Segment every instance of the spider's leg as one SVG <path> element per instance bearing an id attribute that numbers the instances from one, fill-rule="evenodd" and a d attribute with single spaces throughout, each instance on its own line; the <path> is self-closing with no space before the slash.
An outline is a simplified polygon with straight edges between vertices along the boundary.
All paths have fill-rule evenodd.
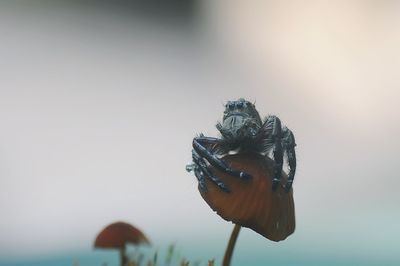
<path id="1" fill-rule="evenodd" d="M 253 176 L 245 172 L 233 169 L 227 165 L 224 161 L 213 154 L 204 146 L 204 143 L 216 143 L 214 144 L 220 143 L 221 140 L 215 138 L 211 138 L 205 137 L 200 136 L 193 139 L 193 146 L 194 150 L 198 153 L 199 156 L 204 158 L 214 167 L 225 173 L 238 177 L 242 179 L 249 179 Z"/>
<path id="2" fill-rule="evenodd" d="M 266 122 L 265 123 L 267 128 L 271 128 L 271 133 L 270 137 L 271 137 L 273 148 L 273 155 L 275 163 L 274 171 L 273 176 L 272 189 L 275 191 L 280 183 L 281 175 L 282 175 L 283 159 L 282 136 L 282 127 L 281 122 L 279 118 L 275 116 L 269 116 Z"/>
<path id="3" fill-rule="evenodd" d="M 200 189 L 205 192 L 207 189 L 206 185 L 205 178 L 209 178 L 213 182 L 222 190 L 225 192 L 231 192 L 226 185 L 220 181 L 220 179 L 215 176 L 209 168 L 204 158 L 199 155 L 195 150 L 192 150 L 192 157 L 193 163 L 187 165 L 185 169 L 189 172 L 193 171 L 199 182 Z M 206 137 L 205 138 L 201 133 L 199 137 L 203 140 L 204 144 L 208 148 L 216 152 L 224 152 L 225 148 L 221 143 L 221 140 L 216 138 Z"/>
<path id="4" fill-rule="evenodd" d="M 229 188 L 217 177 L 216 177 L 208 167 L 204 159 L 199 156 L 194 150 L 192 154 L 193 161 L 196 165 L 203 178 L 203 180 L 199 180 L 200 186 L 201 188 L 202 186 L 201 181 L 205 181 L 204 176 L 208 177 L 211 181 L 217 185 L 222 191 L 226 192 L 230 192 Z M 205 182 L 203 182 L 204 186 L 205 188 Z"/>
<path id="5" fill-rule="evenodd" d="M 292 186 L 293 180 L 295 175 L 296 167 L 296 158 L 295 147 L 296 145 L 294 135 L 291 130 L 285 127 L 283 130 L 283 145 L 287 155 L 289 167 L 289 171 L 288 180 L 285 186 L 286 193 L 287 192 L 289 192 Z"/>
<path id="6" fill-rule="evenodd" d="M 204 173 L 200 170 L 198 166 L 196 165 L 194 168 L 194 173 L 199 183 L 199 186 L 202 191 L 205 192 L 207 191 L 207 189 Z"/>

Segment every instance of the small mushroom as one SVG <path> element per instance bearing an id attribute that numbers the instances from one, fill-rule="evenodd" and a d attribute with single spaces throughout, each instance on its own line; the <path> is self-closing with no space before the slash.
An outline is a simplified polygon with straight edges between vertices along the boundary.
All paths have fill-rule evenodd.
<path id="1" fill-rule="evenodd" d="M 272 191 L 272 181 L 274 162 L 272 159 L 253 153 L 240 153 L 238 154 L 225 156 L 224 159 L 232 168 L 239 169 L 248 173 L 253 176 L 252 180 L 244 181 L 224 173 L 214 168 L 212 169 L 215 175 L 219 177 L 223 183 L 227 185 L 231 191 L 230 193 L 223 192 L 209 180 L 206 180 L 207 184 L 207 191 L 199 190 L 203 198 L 212 209 L 225 220 L 233 222 L 235 225 L 224 259 L 223 265 L 229 265 L 235 242 L 241 226 L 249 228 L 270 240 L 275 241 L 280 241 L 285 239 L 295 231 L 295 215 L 293 195 L 293 189 L 286 193 L 282 184 L 286 184 L 287 175 L 282 172 L 281 185 L 274 191 Z"/>
<path id="2" fill-rule="evenodd" d="M 127 263 L 127 259 L 125 254 L 126 244 L 130 243 L 134 245 L 146 244 L 150 245 L 150 242 L 146 236 L 137 228 L 127 223 L 123 222 L 117 222 L 107 226 L 100 232 L 96 238 L 94 245 L 95 248 L 107 248 L 118 249 L 120 252 L 121 266 L 125 266 Z"/>

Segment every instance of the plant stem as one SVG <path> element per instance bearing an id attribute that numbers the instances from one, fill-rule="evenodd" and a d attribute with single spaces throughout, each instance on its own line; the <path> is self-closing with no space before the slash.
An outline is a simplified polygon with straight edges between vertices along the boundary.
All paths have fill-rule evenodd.
<path id="1" fill-rule="evenodd" d="M 241 226 L 236 224 L 235 224 L 228 243 L 227 249 L 226 249 L 223 261 L 222 266 L 229 266 L 233 252 L 236 241 L 241 228 Z"/>
<path id="2" fill-rule="evenodd" d="M 120 265 L 122 266 L 126 266 L 127 262 L 127 258 L 125 254 L 126 249 L 125 246 L 124 247 L 120 249 Z"/>

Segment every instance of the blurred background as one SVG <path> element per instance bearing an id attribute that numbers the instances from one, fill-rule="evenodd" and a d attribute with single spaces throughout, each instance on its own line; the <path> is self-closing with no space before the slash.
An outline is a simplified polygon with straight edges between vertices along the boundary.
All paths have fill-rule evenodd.
<path id="1" fill-rule="evenodd" d="M 224 102 L 242 97 L 255 102 L 261 115 L 276 114 L 295 134 L 297 143 L 298 169 L 294 185 L 297 226 L 295 233 L 283 242 L 273 243 L 247 228 L 241 231 L 231 265 L 399 265 L 400 222 L 398 161 L 400 126 L 398 99 L 400 95 L 400 1 L 271 1 L 243 0 L 57 1 L 18 1 L 0 1 L 0 265 L 118 265 L 118 252 L 92 250 L 95 236 L 107 224 L 120 220 L 130 222 L 144 231 L 154 244 L 153 249 L 163 252 L 168 244 L 175 243 L 180 254 L 191 261 L 199 261 L 204 265 L 209 258 L 220 264 L 233 224 L 224 221 L 210 209 L 199 195 L 195 177 L 184 170 L 191 157 L 191 140 L 198 132 L 217 137 L 216 123 L 222 116 Z"/>

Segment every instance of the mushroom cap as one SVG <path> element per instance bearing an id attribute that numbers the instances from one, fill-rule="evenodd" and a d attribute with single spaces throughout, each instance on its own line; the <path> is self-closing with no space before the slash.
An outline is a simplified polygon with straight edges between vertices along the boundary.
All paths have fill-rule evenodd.
<path id="1" fill-rule="evenodd" d="M 286 193 L 282 184 L 286 184 L 287 176 L 285 173 L 282 174 L 281 183 L 274 193 L 272 190 L 273 168 L 275 163 L 272 159 L 253 153 L 240 154 L 228 155 L 223 158 L 231 167 L 251 174 L 254 178 L 246 181 L 221 172 L 218 169 L 212 168 L 213 173 L 221 179 L 228 187 L 232 191 L 229 193 L 222 192 L 214 183 L 206 179 L 207 191 L 202 191 L 199 186 L 200 194 L 210 207 L 219 215 L 226 220 L 251 229 L 273 241 L 282 241 L 295 231 L 295 213 L 293 195 L 293 189 Z"/>
<path id="2" fill-rule="evenodd" d="M 127 243 L 130 243 L 135 245 L 144 244 L 150 244 L 150 242 L 146 236 L 138 229 L 130 224 L 123 222 L 118 222 L 111 224 L 104 228 L 98 235 L 95 241 L 94 246 L 96 248 L 117 248 L 119 249 L 124 248 Z"/>

